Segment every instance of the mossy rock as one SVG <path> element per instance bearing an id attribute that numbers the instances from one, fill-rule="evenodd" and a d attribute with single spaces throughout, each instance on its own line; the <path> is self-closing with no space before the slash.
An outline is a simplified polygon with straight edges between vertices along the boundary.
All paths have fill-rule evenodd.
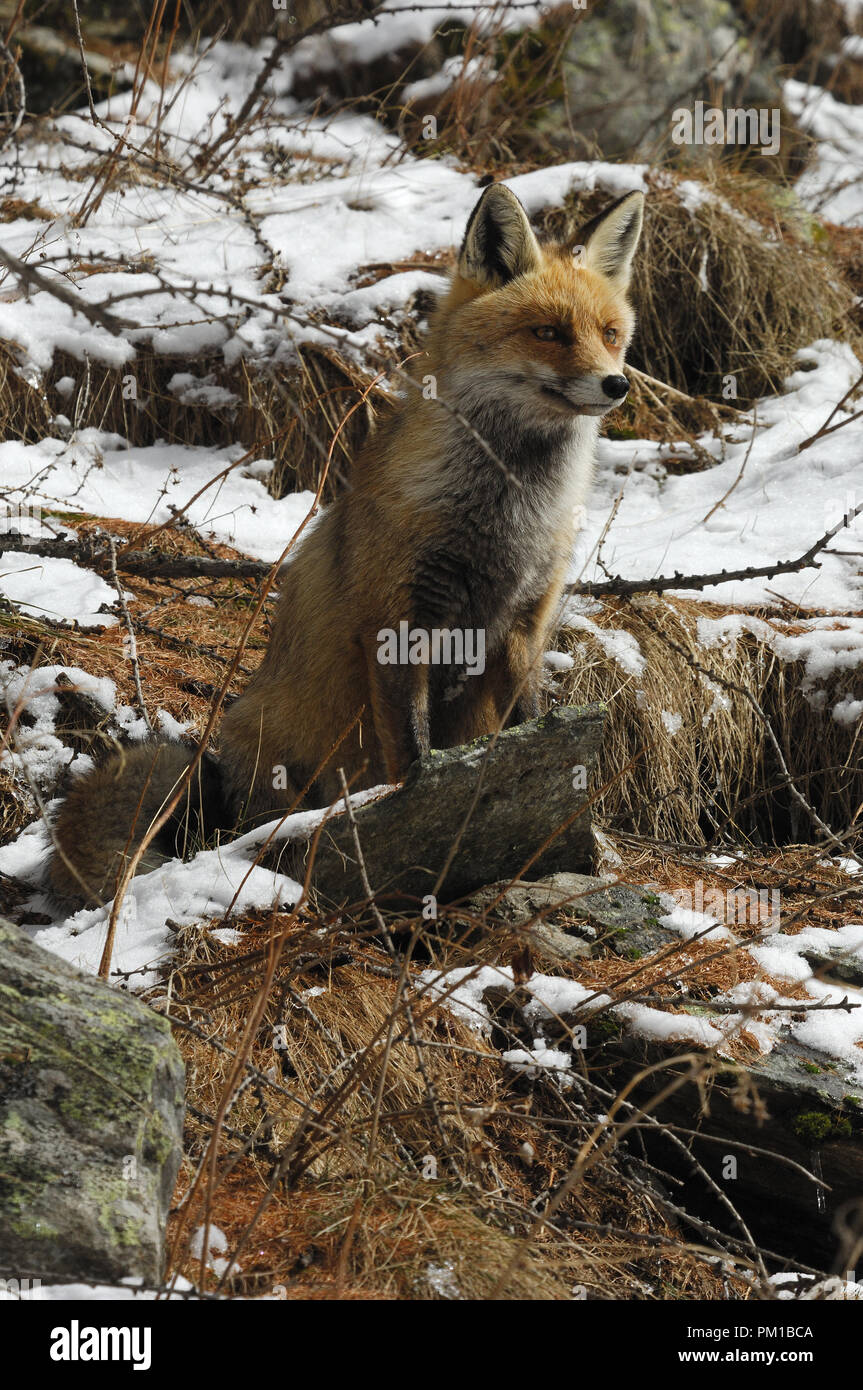
<path id="1" fill-rule="evenodd" d="M 593 846 L 589 790 L 573 787 L 572 767 L 584 767 L 588 780 L 596 765 L 605 716 L 602 706 L 556 706 L 540 720 L 529 721 L 503 732 L 496 739 L 484 738 L 463 746 L 438 750 L 414 762 L 400 790 L 356 809 L 355 820 L 369 881 L 377 894 L 420 898 L 436 890 L 441 901 L 451 901 L 498 880 L 512 881 L 540 850 L 530 867 L 532 877 L 563 871 L 582 871 L 592 866 Z M 365 897 L 351 824 L 341 815 L 328 820 L 320 839 L 314 867 L 314 885 L 320 899 L 327 904 Z M 281 865 L 301 880 L 305 872 L 301 859 L 296 862 Z"/>
<path id="2" fill-rule="evenodd" d="M 182 1142 L 184 1067 L 167 1022 L 134 998 L 77 971 L 31 941 L 21 930 L 0 919 L 0 1275 L 59 1280 L 91 1279 L 112 1282 L 134 1274 L 154 1283 L 162 1277 L 165 1223 L 180 1160 Z"/>
<path id="3" fill-rule="evenodd" d="M 475 917 L 489 911 L 489 921 L 521 926 L 531 922 L 531 942 L 537 947 L 560 948 L 562 932 L 566 933 L 568 956 L 588 955 L 608 949 L 626 959 L 634 960 L 676 938 L 674 934 L 661 928 L 652 913 L 652 896 L 641 887 L 618 883 L 610 884 L 601 878 L 573 872 L 558 872 L 539 879 L 523 880 L 511 886 L 505 881 L 493 883 L 471 896 L 464 907 Z"/>

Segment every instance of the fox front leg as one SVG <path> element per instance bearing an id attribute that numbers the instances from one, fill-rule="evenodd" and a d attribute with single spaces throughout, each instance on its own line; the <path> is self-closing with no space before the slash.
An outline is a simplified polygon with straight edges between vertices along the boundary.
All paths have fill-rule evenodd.
<path id="1" fill-rule="evenodd" d="M 506 675 L 506 690 L 504 694 L 504 703 L 513 705 L 507 721 L 509 725 L 522 723 L 540 716 L 540 660 L 530 640 L 530 634 L 522 627 L 514 627 L 507 636 L 505 657 Z"/>
<path id="2" fill-rule="evenodd" d="M 429 750 L 429 673 L 427 665 L 415 665 L 386 659 L 388 653 L 374 637 L 365 646 L 373 720 L 388 780 L 394 783 L 402 780 L 410 765 Z"/>
<path id="3" fill-rule="evenodd" d="M 541 710 L 540 699 L 544 651 L 558 623 L 561 609 L 561 598 L 567 570 L 566 560 L 562 558 L 558 563 L 541 597 L 522 613 L 507 636 L 507 660 L 515 701 L 513 713 L 515 722 L 522 722 L 539 717 Z M 571 548 L 571 540 L 568 547 L 560 547 L 565 555 Z"/>

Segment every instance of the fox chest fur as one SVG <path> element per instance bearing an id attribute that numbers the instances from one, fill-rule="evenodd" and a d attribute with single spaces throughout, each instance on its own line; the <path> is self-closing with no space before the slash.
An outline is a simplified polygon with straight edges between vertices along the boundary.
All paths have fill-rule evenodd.
<path id="1" fill-rule="evenodd" d="M 559 566 L 568 560 L 578 507 L 587 496 L 596 426 L 590 421 L 558 424 L 544 430 L 525 430 L 503 407 L 494 418 L 470 420 L 486 447 L 451 428 L 448 449 L 416 486 L 406 481 L 403 496 L 427 521 L 417 535 L 410 589 L 410 618 L 420 626 L 482 629 L 487 653 L 495 652 L 518 617 L 541 599 Z"/>

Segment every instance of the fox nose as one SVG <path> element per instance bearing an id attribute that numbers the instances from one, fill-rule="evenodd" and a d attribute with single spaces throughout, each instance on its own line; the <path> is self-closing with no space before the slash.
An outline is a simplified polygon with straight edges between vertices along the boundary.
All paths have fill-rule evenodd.
<path id="1" fill-rule="evenodd" d="M 612 374 L 603 379 L 602 384 L 603 389 L 606 395 L 616 401 L 621 400 L 625 397 L 628 391 L 628 382 L 626 377 L 620 374 Z"/>

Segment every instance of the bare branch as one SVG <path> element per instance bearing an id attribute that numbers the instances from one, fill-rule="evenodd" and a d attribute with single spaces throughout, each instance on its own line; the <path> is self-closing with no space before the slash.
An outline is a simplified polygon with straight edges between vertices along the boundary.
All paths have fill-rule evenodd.
<path id="1" fill-rule="evenodd" d="M 133 550 L 116 552 L 116 565 L 119 570 L 160 580 L 197 577 L 212 578 L 259 578 L 269 573 L 271 565 L 251 558 L 223 559 L 206 556 L 187 556 Z M 88 565 L 103 563 L 110 558 L 111 541 L 100 537 L 83 537 L 79 540 L 34 538 L 12 532 L 0 536 L 0 554 L 11 551 L 51 558 L 64 558 Z"/>
<path id="2" fill-rule="evenodd" d="M 618 577 L 598 583 L 580 582 L 567 586 L 565 592 L 572 594 L 626 596 L 642 593 L 657 593 L 672 589 L 699 589 L 723 583 L 753 578 L 772 578 L 778 574 L 794 573 L 809 567 L 820 568 L 820 562 L 815 558 L 839 532 L 847 528 L 863 510 L 863 503 L 860 503 L 814 543 L 803 555 L 794 560 L 778 561 L 762 567 L 753 566 L 737 570 L 723 570 L 706 575 L 684 575 L 677 572 L 671 576 L 662 576 L 654 579 L 628 580 Z"/>
<path id="3" fill-rule="evenodd" d="M 112 313 L 91 304 L 59 280 L 52 280 L 5 249 L 0 248 L 0 264 L 5 265 L 22 284 L 46 292 L 81 314 L 92 324 L 104 328 L 114 336 L 121 336 L 138 326 L 128 320 L 120 318 Z"/>

